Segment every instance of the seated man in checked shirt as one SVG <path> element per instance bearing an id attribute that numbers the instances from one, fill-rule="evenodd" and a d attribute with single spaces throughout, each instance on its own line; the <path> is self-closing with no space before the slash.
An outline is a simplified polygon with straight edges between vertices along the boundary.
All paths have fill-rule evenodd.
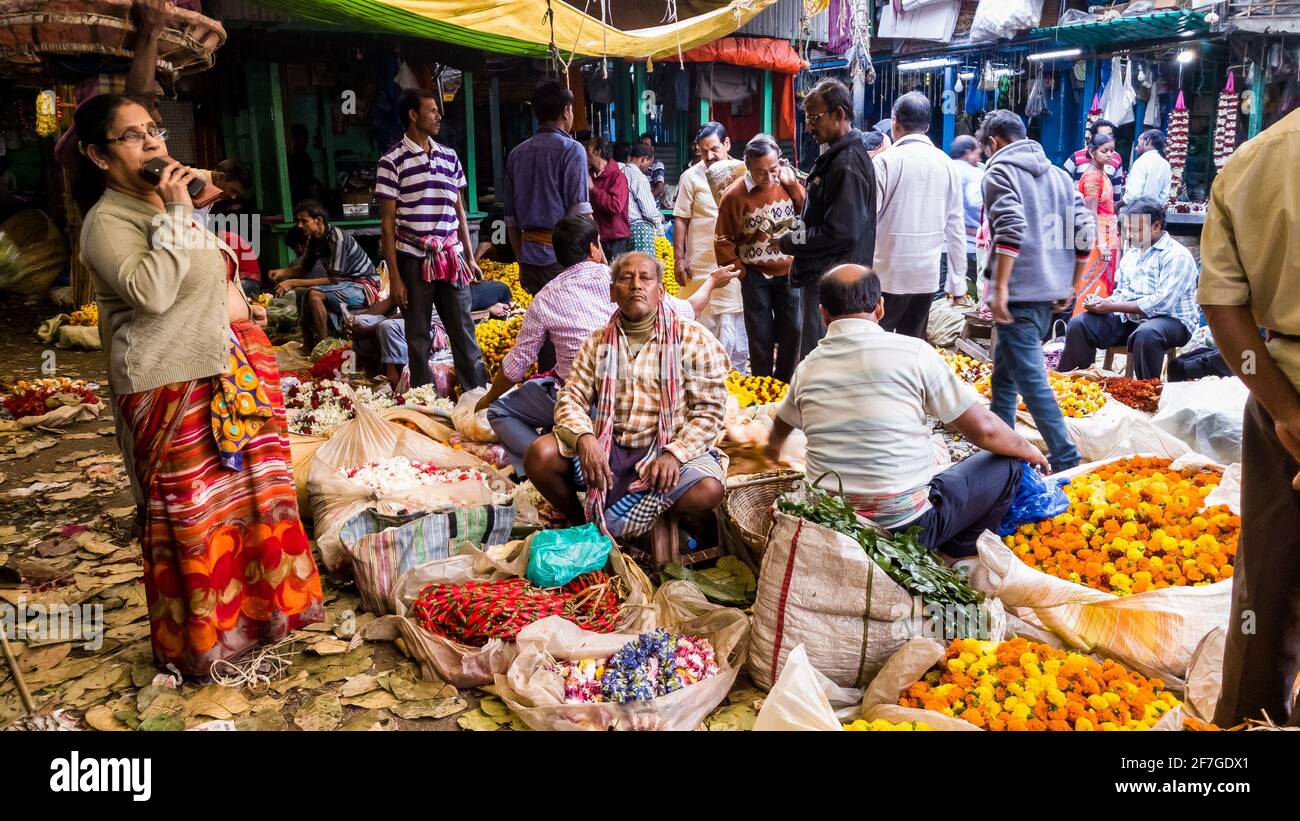
<path id="1" fill-rule="evenodd" d="M 1115 290 L 1107 299 L 1087 298 L 1084 311 L 1069 321 L 1065 344 L 1058 368 L 1061 372 L 1092 367 L 1099 349 L 1124 344 L 1135 361 L 1134 374 L 1138 379 L 1159 379 L 1167 350 L 1187 344 L 1200 319 L 1196 298 L 1199 271 L 1190 251 L 1166 232 L 1166 210 L 1162 202 L 1144 196 L 1129 203 L 1122 214 L 1129 244 L 1119 263 Z"/>
<path id="2" fill-rule="evenodd" d="M 525 461 L 527 475 L 545 498 L 571 521 L 594 521 L 611 537 L 637 536 L 649 531 L 658 517 L 669 509 L 683 513 L 713 509 L 722 502 L 727 458 L 714 447 L 722 428 L 727 393 L 725 381 L 729 365 L 723 346 L 696 321 L 681 318 L 665 300 L 662 261 L 638 251 L 620 255 L 612 267 L 610 295 L 619 308 L 606 326 L 598 329 L 581 344 L 555 406 L 555 433 L 539 438 L 528 450 Z M 585 504 L 579 504 L 577 490 L 587 489 Z"/>
<path id="3" fill-rule="evenodd" d="M 552 431 L 557 392 L 569 377 L 579 347 L 593 332 L 606 326 L 616 307 L 611 300 L 611 277 L 601 247 L 596 223 L 588 216 L 579 215 L 563 218 L 552 231 L 552 245 L 557 261 L 565 268 L 539 291 L 528 309 L 514 347 L 509 351 L 489 390 L 477 404 L 476 411 L 487 409 L 489 423 L 510 455 L 514 469 L 521 478 L 525 475 L 525 454 L 538 436 Z M 737 269 L 731 266 L 714 271 L 688 301 L 664 294 L 665 304 L 682 319 L 692 320 L 707 307 L 711 292 L 737 276 Z M 554 345 L 556 362 L 553 374 L 528 379 L 528 373 L 547 339 Z"/>

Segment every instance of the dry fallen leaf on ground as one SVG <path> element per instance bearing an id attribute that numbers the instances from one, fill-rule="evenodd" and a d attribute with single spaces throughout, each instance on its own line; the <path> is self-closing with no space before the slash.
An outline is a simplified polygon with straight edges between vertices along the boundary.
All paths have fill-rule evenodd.
<path id="1" fill-rule="evenodd" d="M 341 703 L 345 706 L 355 706 L 370 709 L 388 708 L 398 704 L 402 703 L 397 697 L 384 690 L 380 689 L 353 696 L 342 698 Z"/>
<path id="2" fill-rule="evenodd" d="M 480 709 L 476 709 L 457 718 L 457 724 L 463 729 L 473 731 L 494 731 L 499 729 L 500 725 L 494 720 Z"/>
<path id="3" fill-rule="evenodd" d="M 468 708 L 468 704 L 464 699 L 457 697 L 424 700 L 406 701 L 390 708 L 393 713 L 404 719 L 430 718 L 437 719 L 453 715 Z"/>
<path id="4" fill-rule="evenodd" d="M 396 722 L 389 713 L 381 709 L 373 709 L 360 713 L 337 729 L 344 731 L 374 731 L 395 729 Z"/>
<path id="5" fill-rule="evenodd" d="M 310 698 L 299 707 L 294 716 L 293 721 L 295 725 L 304 730 L 332 730 L 336 728 L 342 717 L 343 709 L 337 694 L 329 693 Z"/>
<path id="6" fill-rule="evenodd" d="M 131 728 L 123 722 L 115 718 L 113 709 L 109 705 L 101 704 L 92 707 L 86 711 L 84 718 L 86 724 L 94 730 L 103 731 L 127 731 Z"/>
<path id="7" fill-rule="evenodd" d="M 210 684 L 202 687 L 194 693 L 185 698 L 185 711 L 188 716 L 207 716 L 221 720 L 228 720 L 249 710 L 249 703 L 239 689 L 215 684 Z"/>

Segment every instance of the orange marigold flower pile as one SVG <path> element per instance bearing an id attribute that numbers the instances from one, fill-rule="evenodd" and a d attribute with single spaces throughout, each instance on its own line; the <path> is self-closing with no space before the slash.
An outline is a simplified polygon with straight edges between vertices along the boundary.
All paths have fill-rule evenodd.
<path id="1" fill-rule="evenodd" d="M 1230 579 L 1242 522 L 1226 505 L 1205 506 L 1205 497 L 1221 482 L 1220 473 L 1206 470 L 1171 470 L 1169 459 L 1132 457 L 1102 466 L 1095 471 L 1075 477 L 1064 489 L 1071 505 L 1067 511 L 1051 519 L 1023 526 L 1003 540 L 1024 563 L 1057 577 L 1121 596 L 1174 586 L 1197 586 Z"/>
<path id="2" fill-rule="evenodd" d="M 930 710 L 967 721 L 986 730 L 1035 731 L 1136 730 L 1151 729 L 1166 712 L 1181 704 L 1159 679 L 1149 679 L 1111 660 L 1099 661 L 1078 653 L 1057 650 L 1049 646 L 1017 638 L 999 643 L 960 638 L 950 645 L 941 661 L 899 697 L 900 706 Z"/>

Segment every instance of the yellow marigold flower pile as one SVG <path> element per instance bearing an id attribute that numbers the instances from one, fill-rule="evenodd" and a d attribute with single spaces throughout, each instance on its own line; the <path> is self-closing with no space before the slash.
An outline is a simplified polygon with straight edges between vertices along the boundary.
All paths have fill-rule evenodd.
<path id="1" fill-rule="evenodd" d="M 252 303 L 264 307 L 270 306 L 274 296 L 269 292 L 264 292 L 253 298 Z"/>
<path id="2" fill-rule="evenodd" d="M 502 361 L 515 343 L 523 322 L 523 315 L 518 315 L 505 320 L 490 319 L 478 324 L 475 329 L 475 334 L 483 355 L 484 364 L 490 377 L 495 377 L 501 366 Z M 535 363 L 529 372 L 530 376 L 537 371 Z"/>
<path id="3" fill-rule="evenodd" d="M 677 296 L 680 288 L 675 276 L 675 259 L 673 245 L 666 237 L 658 236 L 655 241 L 655 256 L 665 264 L 664 284 L 666 292 L 670 295 Z"/>
<path id="4" fill-rule="evenodd" d="M 735 370 L 730 370 L 726 382 L 728 391 L 736 398 L 741 408 L 778 402 L 784 397 L 788 389 L 788 385 L 772 377 L 764 377 L 746 376 Z"/>
<path id="5" fill-rule="evenodd" d="M 999 643 L 959 638 L 950 645 L 941 661 L 899 697 L 900 706 L 932 710 L 990 730 L 1035 731 L 1134 730 L 1151 729 L 1166 712 L 1181 704 L 1159 679 L 1147 678 L 1111 660 L 1099 661 L 1086 656 L 1018 638 Z"/>
<path id="6" fill-rule="evenodd" d="M 932 727 L 925 723 L 918 721 L 899 723 L 892 723 L 881 718 L 870 722 L 860 719 L 848 724 L 843 725 L 843 729 L 847 731 L 933 731 Z"/>
<path id="7" fill-rule="evenodd" d="M 479 263 L 485 280 L 498 281 L 507 284 L 510 288 L 512 302 L 522 308 L 526 309 L 531 305 L 532 295 L 525 291 L 519 281 L 519 263 L 500 263 L 492 261 L 483 261 Z"/>
<path id="8" fill-rule="evenodd" d="M 69 324 L 75 326 L 97 326 L 99 315 L 98 306 L 96 302 L 92 302 L 82 306 L 71 313 Z"/>
<path id="9" fill-rule="evenodd" d="M 1087 416 L 1094 413 L 1106 404 L 1107 398 L 1100 383 L 1093 380 L 1062 374 L 1049 370 L 1047 378 L 1064 416 L 1075 418 Z M 971 384 L 984 396 L 991 397 L 991 383 L 992 367 L 987 363 L 983 363 L 963 354 L 940 351 L 941 355 L 953 371 L 965 381 Z M 1026 407 L 1021 401 L 1019 408 L 1024 411 Z"/>
<path id="10" fill-rule="evenodd" d="M 1174 586 L 1205 585 L 1231 578 L 1241 522 L 1225 504 L 1205 507 L 1204 499 L 1222 480 L 1217 472 L 1205 470 L 1172 471 L 1169 459 L 1134 457 L 1104 465 L 1095 471 L 1075 477 L 1064 489 L 1071 505 L 1067 511 L 1049 520 L 1023 526 L 1003 540 L 1024 563 L 1057 577 L 1122 596 Z"/>
<path id="11" fill-rule="evenodd" d="M 1074 418 L 1085 417 L 1094 413 L 1106 404 L 1107 398 L 1100 384 L 1093 380 L 1075 376 L 1065 375 L 1049 370 L 1047 374 L 1051 388 L 1064 416 Z M 982 395 L 991 397 L 991 374 L 980 378 L 974 385 Z M 1019 410 L 1027 410 L 1024 402 L 1018 402 Z"/>
<path id="12" fill-rule="evenodd" d="M 983 378 L 987 378 L 991 372 L 991 368 L 988 363 L 980 362 L 960 352 L 954 352 L 940 351 L 940 355 L 954 372 L 966 382 L 974 384 Z"/>

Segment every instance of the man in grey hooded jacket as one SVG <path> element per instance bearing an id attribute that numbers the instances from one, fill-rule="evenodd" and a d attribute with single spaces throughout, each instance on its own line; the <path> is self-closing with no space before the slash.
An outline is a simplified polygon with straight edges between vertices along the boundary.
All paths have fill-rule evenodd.
<path id="1" fill-rule="evenodd" d="M 1054 473 L 1076 466 L 1081 458 L 1066 429 L 1063 416 L 1049 384 L 1041 344 L 1049 329 L 1052 313 L 1067 309 L 1084 270 L 1095 226 L 1094 218 L 1067 173 L 1049 162 L 1039 143 L 1027 139 L 1024 122 L 1014 112 L 999 110 L 988 114 L 976 138 L 991 155 L 983 182 L 985 208 L 991 230 L 993 252 L 987 265 L 994 284 L 990 307 L 997 325 L 991 388 L 991 411 L 1013 427 L 1019 392 L 1047 445 Z"/>

